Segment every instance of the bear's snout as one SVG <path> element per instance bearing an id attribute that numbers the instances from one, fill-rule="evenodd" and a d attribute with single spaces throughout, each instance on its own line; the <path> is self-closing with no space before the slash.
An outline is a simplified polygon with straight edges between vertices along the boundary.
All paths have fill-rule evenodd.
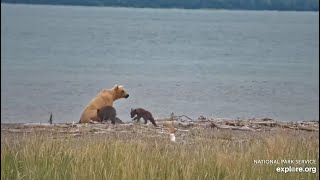
<path id="1" fill-rule="evenodd" d="M 129 94 L 127 94 L 126 93 L 125 98 L 128 98 L 129 96 Z"/>

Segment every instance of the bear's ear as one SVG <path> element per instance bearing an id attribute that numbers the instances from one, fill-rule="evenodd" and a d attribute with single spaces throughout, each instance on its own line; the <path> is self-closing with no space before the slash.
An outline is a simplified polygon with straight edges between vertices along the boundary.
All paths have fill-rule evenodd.
<path id="1" fill-rule="evenodd" d="M 123 85 L 120 85 L 117 87 L 122 88 L 123 88 Z"/>
<path id="2" fill-rule="evenodd" d="M 117 83 L 113 88 L 113 89 L 117 90 L 119 87 Z"/>

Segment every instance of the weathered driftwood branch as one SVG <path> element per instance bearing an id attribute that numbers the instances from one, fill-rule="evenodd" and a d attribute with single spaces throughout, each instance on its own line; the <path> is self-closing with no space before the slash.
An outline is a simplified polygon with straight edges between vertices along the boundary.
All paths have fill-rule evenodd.
<path id="1" fill-rule="evenodd" d="M 54 124 L 55 127 L 66 128 L 75 127 L 78 125 L 73 124 L 75 125 L 69 124 Z"/>
<path id="2" fill-rule="evenodd" d="M 307 127 L 302 126 L 298 125 L 299 126 L 295 127 L 296 130 L 300 130 L 311 131 L 319 131 L 319 129 L 318 129 Z"/>
<path id="3" fill-rule="evenodd" d="M 53 124 L 45 123 L 27 123 L 25 124 L 21 124 L 20 128 L 22 129 L 25 128 L 43 128 L 54 127 L 54 126 Z"/>
<path id="4" fill-rule="evenodd" d="M 181 117 L 184 117 L 190 120 L 191 121 L 195 121 L 193 119 L 185 115 L 181 115 L 179 116 L 175 116 L 175 118 L 176 120 L 181 119 L 183 118 Z"/>
<path id="5" fill-rule="evenodd" d="M 29 133 L 34 132 L 30 130 L 16 129 L 3 129 L 0 131 L 6 131 L 12 133 Z"/>
<path id="6" fill-rule="evenodd" d="M 297 130 L 312 131 L 318 131 L 320 130 L 312 127 L 308 127 L 299 125 L 293 125 L 283 124 L 277 123 L 276 125 L 281 128 L 285 128 Z"/>
<path id="7" fill-rule="evenodd" d="M 180 122 L 179 121 L 178 126 L 187 128 L 190 127 L 194 126 L 196 124 L 194 123 L 188 123 Z"/>
<path id="8" fill-rule="evenodd" d="M 246 126 L 239 127 L 226 125 L 221 125 L 213 123 L 211 123 L 211 127 L 213 128 L 224 129 L 236 130 L 247 131 L 257 131 L 254 129 L 250 128 Z"/>
<path id="9" fill-rule="evenodd" d="M 225 123 L 226 125 L 233 126 L 244 126 L 244 124 L 243 123 L 239 121 L 235 122 L 229 122 L 229 121 Z"/>
<path id="10" fill-rule="evenodd" d="M 253 121 L 249 123 L 252 124 L 261 125 L 264 126 L 275 127 L 278 123 L 274 121 Z"/>

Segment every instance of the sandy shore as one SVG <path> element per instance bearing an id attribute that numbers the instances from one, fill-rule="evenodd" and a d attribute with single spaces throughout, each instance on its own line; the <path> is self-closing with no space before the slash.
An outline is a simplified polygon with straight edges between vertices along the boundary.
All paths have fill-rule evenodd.
<path id="1" fill-rule="evenodd" d="M 170 119 L 164 119 L 156 121 L 159 127 L 155 127 L 151 124 L 135 123 L 129 123 L 112 125 L 109 123 L 90 123 L 86 124 L 70 123 L 58 123 L 54 124 L 44 123 L 15 123 L 1 124 L 1 133 L 2 137 L 15 136 L 27 136 L 30 134 L 43 134 L 52 135 L 53 138 L 80 137 L 90 136 L 106 138 L 128 139 L 153 138 L 164 138 L 169 140 L 170 129 L 162 125 L 165 122 L 169 122 L 178 129 L 175 133 L 178 142 L 186 142 L 191 143 L 200 138 L 210 140 L 211 138 L 232 141 L 250 141 L 250 139 L 268 136 L 275 134 L 288 133 L 293 135 L 315 135 L 319 133 L 319 121 L 297 122 L 278 122 L 271 119 L 258 119 L 236 120 L 218 118 L 212 119 L 200 117 L 196 120 L 192 120 L 185 116 L 181 116 Z"/>

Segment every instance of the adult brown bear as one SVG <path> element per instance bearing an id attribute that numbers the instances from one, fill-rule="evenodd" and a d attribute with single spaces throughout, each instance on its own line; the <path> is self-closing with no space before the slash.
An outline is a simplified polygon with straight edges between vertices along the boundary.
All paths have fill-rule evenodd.
<path id="1" fill-rule="evenodd" d="M 116 85 L 111 89 L 107 89 L 103 90 L 94 97 L 88 104 L 85 108 L 81 115 L 79 123 L 88 123 L 91 121 L 89 120 L 96 121 L 100 121 L 100 119 L 97 114 L 97 110 L 105 106 L 113 106 L 113 102 L 121 98 L 128 98 L 129 96 L 129 94 L 124 90 L 122 86 Z"/>

